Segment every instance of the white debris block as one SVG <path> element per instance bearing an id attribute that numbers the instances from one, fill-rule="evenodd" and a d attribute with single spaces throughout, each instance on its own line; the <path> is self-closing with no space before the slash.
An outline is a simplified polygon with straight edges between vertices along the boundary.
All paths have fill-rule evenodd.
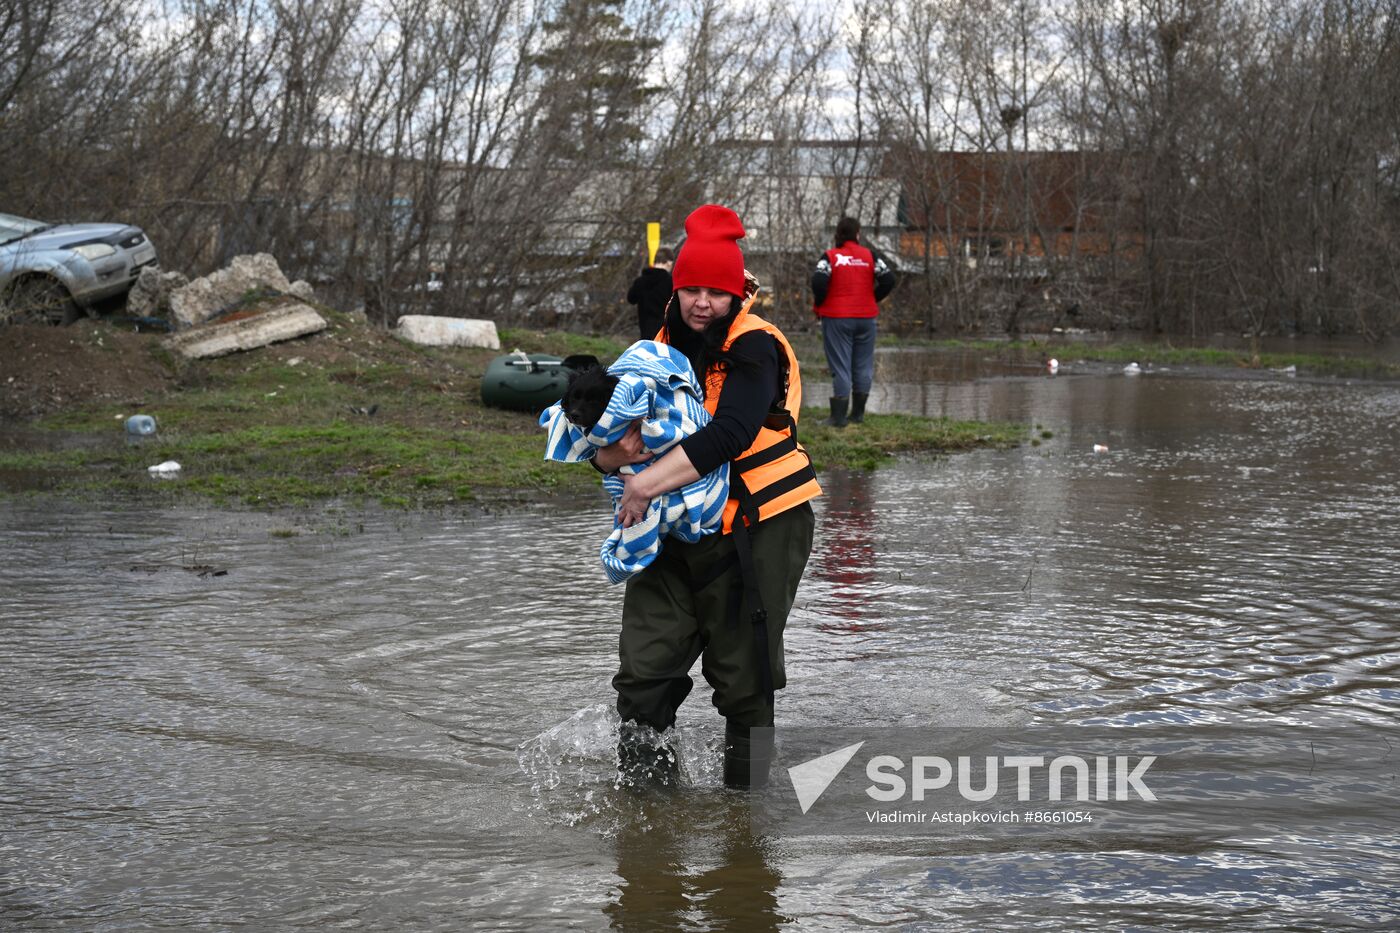
<path id="1" fill-rule="evenodd" d="M 328 326 L 326 320 L 312 308 L 298 301 L 289 301 L 259 314 L 225 323 L 204 324 L 169 336 L 163 342 L 165 347 L 187 358 L 194 359 L 224 355 L 235 351 L 251 349 L 317 332 Z"/>
<path id="2" fill-rule="evenodd" d="M 407 315 L 398 319 L 397 332 L 400 337 L 413 343 L 430 346 L 478 347 L 492 349 L 500 349 L 500 342 L 494 322 L 489 320 L 469 319 L 422 315 Z"/>
<path id="3" fill-rule="evenodd" d="M 197 325 L 215 316 L 222 310 L 238 302 L 249 290 L 268 288 L 286 294 L 292 291 L 293 285 L 286 278 L 275 258 L 269 253 L 235 256 L 229 266 L 177 288 L 168 296 L 174 325 L 178 329 Z"/>
<path id="4" fill-rule="evenodd" d="M 161 271 L 151 265 L 141 270 L 136 282 L 127 296 L 127 314 L 139 317 L 169 315 L 172 296 L 175 291 L 189 285 L 189 280 L 183 274 L 175 271 Z"/>

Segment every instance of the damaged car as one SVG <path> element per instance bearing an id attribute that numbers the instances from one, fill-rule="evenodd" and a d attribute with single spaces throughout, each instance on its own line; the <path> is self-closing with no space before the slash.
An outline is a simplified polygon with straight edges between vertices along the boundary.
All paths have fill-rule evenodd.
<path id="1" fill-rule="evenodd" d="M 155 248 L 140 228 L 123 224 L 101 223 L 51 223 L 0 213 L 0 321 L 68 325 L 103 301 L 127 293 L 144 267 L 157 265 Z"/>

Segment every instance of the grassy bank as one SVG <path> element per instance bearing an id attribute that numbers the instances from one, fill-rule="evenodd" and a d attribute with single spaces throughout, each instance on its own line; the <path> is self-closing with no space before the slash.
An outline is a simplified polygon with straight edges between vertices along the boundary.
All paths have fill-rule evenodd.
<path id="1" fill-rule="evenodd" d="M 864 423 L 837 430 L 820 423 L 828 414 L 827 409 L 804 409 L 798 434 L 818 470 L 830 468 L 873 469 L 897 454 L 921 453 L 940 454 L 989 447 L 1002 449 L 1016 446 L 1029 438 L 1029 426 L 996 422 L 959 421 L 943 418 L 927 418 L 904 415 L 867 415 Z"/>
<path id="2" fill-rule="evenodd" d="M 1301 372 L 1323 375 L 1400 377 L 1400 365 L 1362 356 L 1353 356 L 1301 353 L 1256 352 L 1240 349 L 1174 347 L 1168 344 L 1125 343 L 1119 344 L 1096 344 L 1058 338 L 1007 340 L 944 339 L 940 340 L 890 337 L 881 337 L 879 345 L 1006 354 L 1024 358 L 1058 357 L 1063 362 L 1075 360 L 1166 365 L 1216 366 L 1229 368 L 1282 369 L 1293 366 Z"/>
<path id="3" fill-rule="evenodd" d="M 0 450 L 0 478 L 11 488 L 40 489 L 70 497 L 166 502 L 192 499 L 263 506 L 297 505 L 332 499 L 402 506 L 517 503 L 550 494 L 597 488 L 593 470 L 542 461 L 543 434 L 533 414 L 490 409 L 480 402 L 480 381 L 495 351 L 421 348 L 333 315 L 332 329 L 317 336 L 209 361 L 185 362 L 168 357 L 154 338 L 128 344 L 115 356 L 108 347 L 70 359 L 65 366 L 123 365 L 123 354 L 143 353 L 168 373 L 167 384 L 120 398 L 83 400 L 26 424 L 25 442 Z M 898 452 L 939 452 L 1013 445 L 1026 436 L 1026 427 L 895 416 L 871 416 L 866 425 L 839 431 L 818 424 L 825 411 L 806 411 L 801 436 L 819 467 L 873 468 Z M 556 354 L 591 353 L 609 361 L 626 346 L 608 339 L 552 333 L 504 331 L 503 346 Z M 126 441 L 121 420 L 138 411 L 156 416 L 160 434 L 137 444 Z M 163 482 L 149 478 L 146 467 L 169 459 L 184 466 L 178 480 Z"/>

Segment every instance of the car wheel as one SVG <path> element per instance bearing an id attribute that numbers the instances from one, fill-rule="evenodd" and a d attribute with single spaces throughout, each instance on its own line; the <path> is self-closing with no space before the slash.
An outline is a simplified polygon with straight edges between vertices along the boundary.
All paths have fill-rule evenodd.
<path id="1" fill-rule="evenodd" d="M 11 323 L 34 323 L 61 326 L 72 324 L 81 316 L 81 312 L 64 286 L 55 279 L 39 276 L 33 276 L 15 283 L 0 310 L 0 317 Z"/>

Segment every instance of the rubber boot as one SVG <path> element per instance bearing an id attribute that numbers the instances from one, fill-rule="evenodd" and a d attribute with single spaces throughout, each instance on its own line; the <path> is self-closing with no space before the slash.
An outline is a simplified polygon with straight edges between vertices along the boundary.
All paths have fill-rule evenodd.
<path id="1" fill-rule="evenodd" d="M 830 400 L 831 415 L 823 423 L 831 427 L 844 428 L 847 424 L 847 412 L 849 397 L 833 397 Z"/>
<path id="2" fill-rule="evenodd" d="M 762 730 L 761 738 L 755 739 L 749 727 L 727 720 L 726 726 L 723 778 L 726 787 L 737 789 L 757 789 L 767 786 L 773 751 L 771 730 Z"/>
<path id="3" fill-rule="evenodd" d="M 852 396 L 852 404 L 849 419 L 851 423 L 863 424 L 866 402 L 867 402 L 869 393 L 854 392 Z"/>
<path id="4" fill-rule="evenodd" d="M 651 787 L 679 787 L 679 764 L 674 750 L 667 746 L 653 743 L 636 736 L 624 736 L 618 743 L 618 764 L 619 778 L 622 784 L 636 788 Z"/>

